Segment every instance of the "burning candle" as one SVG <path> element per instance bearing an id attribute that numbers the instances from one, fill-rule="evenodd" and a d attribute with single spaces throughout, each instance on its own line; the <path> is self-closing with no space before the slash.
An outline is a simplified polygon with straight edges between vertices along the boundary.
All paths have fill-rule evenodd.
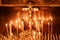
<path id="1" fill-rule="evenodd" d="M 35 34 L 37 33 L 33 32 L 33 37 L 35 40 Z"/>
<path id="2" fill-rule="evenodd" d="M 22 30 L 24 30 L 24 23 L 25 22 L 21 21 L 22 26 Z"/>
<path id="3" fill-rule="evenodd" d="M 8 35 L 8 24 L 6 22 L 7 33 Z"/>

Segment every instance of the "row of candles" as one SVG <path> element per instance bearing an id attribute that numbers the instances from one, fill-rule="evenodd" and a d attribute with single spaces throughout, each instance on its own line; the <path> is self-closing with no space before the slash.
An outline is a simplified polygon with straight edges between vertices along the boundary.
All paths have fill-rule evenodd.
<path id="1" fill-rule="evenodd" d="M 18 28 L 21 28 L 24 32 L 24 21 L 20 21 L 19 19 L 17 20 L 16 20 L 17 32 L 17 36 L 18 34 Z M 7 34 L 8 32 L 8 25 L 10 26 L 10 37 L 12 34 L 12 27 L 13 23 L 14 22 L 10 21 L 10 24 L 8 24 L 6 22 Z M 36 21 L 35 22 L 36 25 L 35 26 L 38 31 L 39 31 L 39 36 L 40 34 L 40 25 L 37 25 L 40 23 Z M 32 21 L 29 21 L 30 30 L 32 30 Z M 43 32 L 43 28 L 44 18 L 42 18 L 43 20 L 41 22 L 42 30 Z M 51 18 L 51 33 L 52 35 L 52 26 L 53 28 L 52 21 L 53 19 L 50 17 Z M 48 21 L 48 32 L 50 31 L 49 28 L 50 30 L 50 23 Z M 49 35 L 48 36 L 48 40 L 49 40 Z M 47 33 L 49 34 L 51 34 L 49 33 Z M 38 27 L 38 28 L 37 29 L 37 27 Z M 35 32 L 34 33 L 35 35 Z M 52 39 L 51 38 L 51 40 L 52 40 Z"/>
<path id="2" fill-rule="evenodd" d="M 32 28 L 32 25 L 34 25 L 36 29 L 37 30 L 39 31 L 39 36 L 41 32 L 40 33 L 40 28 L 42 28 L 42 39 L 43 40 L 43 27 L 44 21 L 47 21 L 48 23 L 47 22 L 48 26 L 48 35 L 49 33 L 50 34 L 49 30 L 50 32 L 50 24 L 51 26 L 51 34 L 52 34 L 53 22 L 53 18 L 51 16 L 47 18 L 44 18 L 44 14 L 42 10 L 42 17 L 41 17 L 42 18 L 38 17 L 39 19 L 38 21 L 36 15 L 35 17 L 36 13 L 34 12 L 34 18 L 32 20 L 32 12 L 33 8 L 29 7 L 29 15 L 30 13 L 29 17 L 30 15 L 29 19 L 26 13 L 26 17 L 27 16 L 26 18 L 24 14 L 23 17 L 22 15 L 23 19 L 22 21 L 19 17 L 21 16 L 17 15 L 18 19 L 14 22 L 16 23 L 15 26 L 16 24 L 17 30 L 17 37 L 18 35 L 18 28 L 22 29 L 24 32 L 24 27 L 25 23 L 23 22 L 27 21 L 28 23 L 28 28 L 29 26 L 31 32 Z M 11 24 L 6 24 L 6 28 L 8 25 L 10 26 L 10 36 L 12 32 L 12 24 L 14 24 L 11 20 L 10 23 Z M 39 11 L 38 10 L 38 8 L 34 8 L 34 11 Z M 25 10 L 25 7 L 23 11 L 27 10 L 27 7 Z M 17 12 L 17 14 L 20 14 L 20 12 Z M 48 40 L 49 40 L 49 35 L 48 36 Z M 40 12 L 39 15 L 40 16 Z M 34 24 L 34 23 L 35 23 L 36 24 Z M 34 33 L 35 35 L 35 32 Z M 35 36 L 34 35 L 34 37 L 35 37 Z M 51 40 L 52 40 L 52 39 L 51 38 Z M 40 37 L 40 38 L 41 38 L 41 37 Z"/>
<path id="3" fill-rule="evenodd" d="M 18 32 L 18 27 L 21 28 L 23 29 L 24 32 L 24 23 L 22 20 L 20 25 L 20 22 L 16 21 L 17 27 L 17 37 L 19 35 Z M 6 23 L 7 32 L 8 34 L 8 24 L 10 26 L 10 37 L 11 37 L 13 32 L 12 31 L 12 26 L 13 22 L 11 21 L 10 20 L 10 24 L 9 24 Z M 36 32 L 33 32 L 34 35 L 33 36 L 34 40 L 35 38 Z M 40 31 L 39 33 L 38 31 L 39 37 L 41 35 Z M 30 21 L 29 24 L 31 27 Z M 22 27 L 23 27 L 23 28 L 22 28 Z"/>
<path id="4" fill-rule="evenodd" d="M 60 40 L 60 34 L 54 33 L 56 34 L 52 34 L 52 38 L 50 39 L 46 37 L 48 37 L 48 36 L 45 32 L 44 40 L 48 40 L 46 39 L 51 40 L 52 39 L 53 40 Z M 51 37 L 51 36 L 50 35 L 50 37 Z"/>
<path id="5" fill-rule="evenodd" d="M 38 16 L 39 20 L 38 21 L 36 16 L 36 12 L 35 11 L 39 11 L 38 8 L 32 8 L 32 5 L 29 5 L 29 8 L 24 8 L 22 9 L 23 11 L 28 11 L 29 13 L 26 13 L 27 14 L 22 16 L 23 17 L 23 20 L 20 20 L 20 18 L 18 18 L 18 20 L 14 22 L 16 22 L 16 26 L 17 26 L 17 35 L 18 35 L 18 26 L 19 28 L 23 29 L 24 32 L 24 25 L 26 24 L 24 23 L 26 21 L 28 22 L 28 25 L 30 29 L 30 32 L 32 30 L 32 25 L 34 25 L 36 29 L 39 31 L 39 36 L 41 32 L 40 32 L 40 29 L 42 27 L 42 40 L 43 40 L 43 24 L 44 24 L 44 21 L 48 21 L 47 25 L 48 24 L 48 29 L 50 29 L 50 24 L 51 24 L 51 34 L 52 34 L 52 27 L 54 26 L 52 25 L 53 24 L 52 21 L 54 20 L 52 18 L 51 16 L 49 18 L 44 18 L 44 11 L 42 9 L 41 14 L 42 14 L 41 16 L 43 16 L 40 18 L 40 13 L 39 13 L 39 17 Z M 12 21 L 10 21 L 10 36 L 12 32 L 12 24 L 14 23 Z M 34 18 L 32 19 L 32 11 L 34 11 Z M 20 17 L 19 15 L 17 15 L 17 17 Z M 48 30 L 48 34 L 50 34 L 49 32 L 49 30 Z M 21 14 L 19 12 L 17 14 Z M 6 24 L 6 27 L 7 27 L 7 24 Z M 34 35 L 35 35 L 35 32 L 34 32 Z M 29 16 L 29 18 L 28 17 Z M 35 21 L 33 22 L 33 21 Z M 51 21 L 49 22 L 49 21 Z M 41 22 L 39 23 L 39 22 Z M 36 23 L 34 24 L 34 23 Z M 35 38 L 35 36 L 34 37 Z M 29 14 L 29 15 L 28 14 Z M 28 16 L 27 16 L 28 15 Z M 23 21 L 24 20 L 24 21 Z M 27 20 L 28 20 L 28 21 Z M 41 38 L 41 37 L 40 37 Z M 49 37 L 48 37 L 49 38 Z M 49 40 L 49 39 L 48 39 Z M 52 40 L 52 39 L 51 40 Z"/>
<path id="6" fill-rule="evenodd" d="M 41 40 L 41 39 L 38 39 L 39 37 L 38 37 L 39 35 L 35 36 L 36 35 L 36 32 L 33 32 L 34 33 L 33 37 L 32 37 L 28 35 L 28 38 L 27 39 L 29 40 L 30 38 L 32 40 L 36 39 L 36 40 Z M 52 35 L 52 40 L 60 40 L 60 34 L 58 34 L 56 33 Z M 44 34 L 44 40 L 47 40 L 48 39 L 48 35 L 46 33 Z M 3 38 L 4 38 L 4 40 L 7 40 L 8 38 L 2 35 Z M 22 38 L 23 38 L 22 34 L 21 37 L 19 37 L 19 40 L 23 40 Z M 14 38 L 13 38 L 15 40 L 16 39 L 16 36 L 14 36 Z M 26 39 L 26 37 L 24 37 L 24 39 Z M 0 38 L 0 40 L 2 40 L 2 38 Z M 33 38 L 35 38 L 33 39 Z M 23 34 L 24 35 L 24 34 Z M 41 35 L 41 34 L 40 34 Z"/>

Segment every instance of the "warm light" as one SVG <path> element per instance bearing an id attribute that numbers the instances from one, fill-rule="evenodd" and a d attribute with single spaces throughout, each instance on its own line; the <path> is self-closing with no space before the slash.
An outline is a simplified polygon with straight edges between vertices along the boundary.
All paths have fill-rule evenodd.
<path id="1" fill-rule="evenodd" d="M 36 23 L 35 27 L 38 28 L 38 26 L 39 26 L 37 21 L 35 21 L 35 25 Z"/>
<path id="2" fill-rule="evenodd" d="M 40 16 L 38 19 L 41 20 Z"/>
<path id="3" fill-rule="evenodd" d="M 43 22 L 44 21 L 44 17 L 42 17 Z"/>
<path id="4" fill-rule="evenodd" d="M 20 24 L 19 27 L 20 28 L 21 28 Z"/>
<path id="5" fill-rule="evenodd" d="M 6 24 L 6 28 L 8 26 L 7 22 Z"/>
<path id="6" fill-rule="evenodd" d="M 33 11 L 38 11 L 38 8 L 33 8 Z"/>
<path id="7" fill-rule="evenodd" d="M 21 21 L 22 26 L 21 24 L 22 28 L 24 28 L 24 21 Z"/>
<path id="8" fill-rule="evenodd" d="M 50 23 L 47 24 L 50 25 Z"/>
<path id="9" fill-rule="evenodd" d="M 18 10 L 17 15 L 17 17 L 20 17 L 20 12 Z"/>
<path id="10" fill-rule="evenodd" d="M 50 20 L 48 19 L 47 17 L 46 21 Z"/>
<path id="11" fill-rule="evenodd" d="M 29 17 L 31 17 L 31 14 L 29 14 Z"/>
<path id="12" fill-rule="evenodd" d="M 33 32 L 34 34 L 33 35 L 34 40 L 35 38 L 35 32 Z"/>
<path id="13" fill-rule="evenodd" d="M 34 17 L 34 22 L 36 19 L 36 17 Z"/>
<path id="14" fill-rule="evenodd" d="M 43 23 L 43 21 L 40 22 Z"/>
<path id="15" fill-rule="evenodd" d="M 36 25 L 39 26 L 37 24 L 39 23 L 36 21 Z"/>
<path id="16" fill-rule="evenodd" d="M 26 16 L 26 20 L 28 21 L 28 16 Z"/>
<path id="17" fill-rule="evenodd" d="M 21 20 L 22 26 L 24 26 L 24 22 L 22 21 Z"/>
<path id="18" fill-rule="evenodd" d="M 28 9 L 29 8 L 25 8 L 26 12 Z"/>
<path id="19" fill-rule="evenodd" d="M 35 36 L 35 31 L 34 34 Z"/>
<path id="20" fill-rule="evenodd" d="M 39 35 L 41 35 L 41 32 L 39 32 Z"/>
<path id="21" fill-rule="evenodd" d="M 22 8 L 23 12 L 25 9 L 26 8 Z"/>
<path id="22" fill-rule="evenodd" d="M 13 35 L 13 33 L 10 34 Z"/>
<path id="23" fill-rule="evenodd" d="M 9 24 L 10 26 L 12 25 L 10 24 Z"/>
<path id="24" fill-rule="evenodd" d="M 29 27 L 31 31 L 31 21 L 29 21 Z"/>
<path id="25" fill-rule="evenodd" d="M 18 23 L 17 19 L 16 22 L 17 23 Z"/>
<path id="26" fill-rule="evenodd" d="M 51 17 L 51 22 L 53 20 Z"/>
<path id="27" fill-rule="evenodd" d="M 50 15 L 50 19 L 52 22 L 53 19 Z"/>
<path id="28" fill-rule="evenodd" d="M 19 23 L 20 21 L 20 19 L 18 18 Z"/>
<path id="29" fill-rule="evenodd" d="M 31 10 L 29 10 L 29 13 L 31 13 Z"/>
<path id="30" fill-rule="evenodd" d="M 12 21 L 9 22 L 12 24 Z"/>
<path id="31" fill-rule="evenodd" d="M 29 22 L 29 26 L 31 24 L 30 20 Z"/>
<path id="32" fill-rule="evenodd" d="M 29 9 L 27 8 L 22 8 L 23 11 L 27 11 Z"/>
<path id="33" fill-rule="evenodd" d="M 23 20 L 21 23 L 24 24 Z"/>

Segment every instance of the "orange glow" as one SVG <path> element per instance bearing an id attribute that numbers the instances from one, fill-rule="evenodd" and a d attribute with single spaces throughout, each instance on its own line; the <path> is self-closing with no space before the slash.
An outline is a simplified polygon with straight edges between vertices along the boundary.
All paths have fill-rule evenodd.
<path id="1" fill-rule="evenodd" d="M 50 25 L 50 23 L 47 24 Z"/>
<path id="2" fill-rule="evenodd" d="M 6 28 L 8 26 L 7 22 L 6 24 Z"/>
<path id="3" fill-rule="evenodd" d="M 35 27 L 38 28 L 38 22 L 36 20 L 35 25 Z"/>
<path id="4" fill-rule="evenodd" d="M 12 21 L 9 22 L 12 24 Z"/>
<path id="5" fill-rule="evenodd" d="M 18 18 L 19 23 L 20 21 L 20 19 Z"/>
<path id="6" fill-rule="evenodd" d="M 11 24 L 8 25 L 11 26 Z"/>
<path id="7" fill-rule="evenodd" d="M 21 21 L 22 25 L 22 27 L 24 27 L 24 23 L 25 22 Z"/>
<path id="8" fill-rule="evenodd" d="M 43 21 L 40 22 L 43 23 Z"/>
<path id="9" fill-rule="evenodd" d="M 35 36 L 35 32 L 34 30 L 34 34 Z"/>
<path id="10" fill-rule="evenodd" d="M 31 12 L 29 16 L 31 19 L 32 14 L 31 16 Z"/>
<path id="11" fill-rule="evenodd" d="M 21 21 L 22 24 L 25 24 L 23 23 L 25 22 Z"/>
<path id="12" fill-rule="evenodd" d="M 51 22 L 53 20 L 51 17 Z"/>
<path id="13" fill-rule="evenodd" d="M 28 16 L 26 16 L 26 20 L 28 21 Z"/>
<path id="14" fill-rule="evenodd" d="M 42 18 L 43 22 L 45 20 L 43 16 Z"/>
<path id="15" fill-rule="evenodd" d="M 35 16 L 34 19 L 35 22 L 37 20 Z"/>
<path id="16" fill-rule="evenodd" d="M 39 23 L 36 21 L 36 25 L 39 26 L 37 24 Z"/>
<path id="17" fill-rule="evenodd" d="M 20 28 L 21 28 L 20 24 L 19 27 Z"/>
<path id="18" fill-rule="evenodd" d="M 27 8 L 22 8 L 23 11 L 27 11 L 29 9 Z"/>
<path id="19" fill-rule="evenodd" d="M 41 32 L 39 32 L 39 35 L 41 35 Z"/>
<path id="20" fill-rule="evenodd" d="M 29 20 L 29 25 L 31 25 L 31 22 Z"/>
<path id="21" fill-rule="evenodd" d="M 30 19 L 29 23 L 29 27 L 31 31 L 32 24 Z"/>
<path id="22" fill-rule="evenodd" d="M 51 17 L 49 17 L 52 22 L 53 18 L 50 16 Z"/>
<path id="23" fill-rule="evenodd" d="M 40 16 L 39 18 L 38 16 L 38 20 L 41 20 Z"/>
<path id="24" fill-rule="evenodd" d="M 47 19 L 46 17 L 46 21 L 49 21 L 48 17 Z"/>
<path id="25" fill-rule="evenodd" d="M 22 8 L 23 11 L 26 9 Z"/>
<path id="26" fill-rule="evenodd" d="M 29 13 L 31 13 L 31 10 L 29 10 Z"/>
<path id="27" fill-rule="evenodd" d="M 17 17 L 20 17 L 20 12 L 17 12 Z"/>
<path id="28" fill-rule="evenodd" d="M 33 11 L 38 11 L 38 8 L 33 8 Z"/>
<path id="29" fill-rule="evenodd" d="M 18 23 L 17 19 L 16 22 L 17 23 Z"/>

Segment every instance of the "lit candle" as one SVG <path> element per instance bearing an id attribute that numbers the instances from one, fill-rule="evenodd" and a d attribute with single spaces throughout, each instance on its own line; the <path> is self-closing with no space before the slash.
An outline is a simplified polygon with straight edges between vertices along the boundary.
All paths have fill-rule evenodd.
<path id="1" fill-rule="evenodd" d="M 6 22 L 6 29 L 8 25 Z"/>
<path id="2" fill-rule="evenodd" d="M 26 15 L 26 21 L 28 21 L 28 15 Z"/>
<path id="3" fill-rule="evenodd" d="M 6 22 L 7 33 L 8 35 L 8 24 Z"/>
<path id="4" fill-rule="evenodd" d="M 33 20 L 36 21 L 37 20 L 37 16 L 35 10 L 34 13 Z"/>
<path id="5" fill-rule="evenodd" d="M 33 35 L 34 40 L 35 38 L 35 32 L 33 32 L 34 34 Z"/>
<path id="6" fill-rule="evenodd" d="M 21 21 L 22 25 L 22 29 L 24 30 L 24 23 L 25 22 Z"/>
<path id="7" fill-rule="evenodd" d="M 37 20 L 35 16 L 34 19 L 35 22 Z"/>
<path id="8" fill-rule="evenodd" d="M 12 21 L 10 21 L 10 24 L 12 24 Z"/>
<path id="9" fill-rule="evenodd" d="M 49 40 L 49 32 L 48 34 L 48 40 Z"/>
<path id="10" fill-rule="evenodd" d="M 31 19 L 29 22 L 29 27 L 31 31 L 32 24 Z"/>
<path id="11" fill-rule="evenodd" d="M 12 34 L 12 22 L 11 20 L 9 26 L 10 24 L 10 37 Z"/>
<path id="12" fill-rule="evenodd" d="M 19 23 L 21 21 L 19 17 L 18 20 Z"/>
<path id="13" fill-rule="evenodd" d="M 47 37 L 45 32 L 45 40 L 47 40 Z"/>
<path id="14" fill-rule="evenodd" d="M 21 25 L 19 25 L 19 28 L 21 28 Z"/>
<path id="15" fill-rule="evenodd" d="M 48 23 L 48 40 L 49 40 L 50 29 L 49 25 L 50 27 L 50 23 Z"/>
<path id="16" fill-rule="evenodd" d="M 51 40 L 52 40 L 52 36 L 53 28 L 53 21 L 52 17 L 50 17 L 51 23 Z"/>
<path id="17" fill-rule="evenodd" d="M 58 40 L 58 38 L 57 34 L 55 34 L 56 36 L 56 40 Z"/>
<path id="18" fill-rule="evenodd" d="M 33 11 L 38 11 L 38 8 L 33 8 Z"/>
<path id="19" fill-rule="evenodd" d="M 42 18 L 43 22 L 45 20 L 43 16 Z"/>
<path id="20" fill-rule="evenodd" d="M 38 32 L 38 34 L 39 40 L 41 40 L 41 32 Z"/>
<path id="21" fill-rule="evenodd" d="M 38 24 L 36 20 L 35 22 L 35 26 L 37 30 L 38 26 L 37 24 Z"/>
<path id="22" fill-rule="evenodd" d="M 18 28 L 19 24 L 18 26 L 18 21 L 16 20 L 17 32 L 17 37 L 18 35 Z"/>
<path id="23" fill-rule="evenodd" d="M 42 33 L 42 40 L 43 40 L 43 20 L 41 21 Z"/>
<path id="24" fill-rule="evenodd" d="M 39 35 L 41 35 L 41 32 L 39 32 Z"/>
<path id="25" fill-rule="evenodd" d="M 38 21 L 35 21 L 36 26 L 35 24 L 35 26 L 38 32 L 39 31 L 40 31 L 39 25 Z"/>
<path id="26" fill-rule="evenodd" d="M 53 40 L 56 40 L 54 34 L 53 35 Z"/>
<path id="27" fill-rule="evenodd" d="M 12 31 L 11 27 L 11 23 L 9 24 L 10 28 L 10 38 L 11 36 Z"/>

